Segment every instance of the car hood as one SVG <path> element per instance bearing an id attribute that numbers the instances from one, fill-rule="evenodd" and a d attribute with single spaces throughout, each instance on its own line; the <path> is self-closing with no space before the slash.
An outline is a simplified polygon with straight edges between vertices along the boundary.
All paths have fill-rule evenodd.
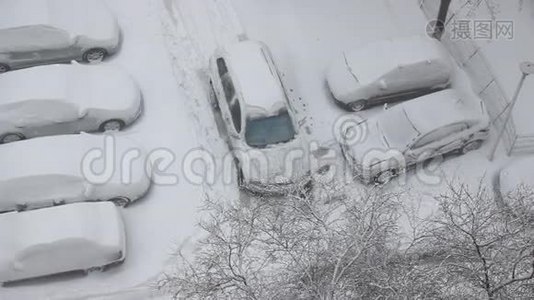
<path id="1" fill-rule="evenodd" d="M 355 163 L 364 167 L 370 167 L 377 163 L 393 159 L 402 159 L 402 149 L 397 149 L 389 147 L 383 139 L 382 135 L 379 132 L 367 129 L 363 129 L 360 127 L 369 126 L 374 129 L 374 126 L 372 122 L 366 122 L 354 127 L 358 130 L 362 130 L 362 132 L 367 132 L 365 138 L 358 142 L 347 145 L 343 145 L 341 146 L 347 158 L 352 160 L 351 163 Z"/>
<path id="2" fill-rule="evenodd" d="M 362 87 L 356 76 L 352 73 L 345 56 L 343 56 L 334 61 L 330 67 L 327 72 L 327 82 L 334 97 L 341 102 L 348 103 L 357 99 L 365 99 L 364 95 L 358 95 Z"/>
<path id="3" fill-rule="evenodd" d="M 246 183 L 250 183 L 266 185 L 288 185 L 300 182 L 310 172 L 309 163 L 308 151 L 304 144 L 297 138 L 287 143 L 283 144 L 274 145 L 270 147 L 261 149 L 255 149 L 249 152 L 250 161 L 249 168 L 242 165 L 244 178 Z"/>

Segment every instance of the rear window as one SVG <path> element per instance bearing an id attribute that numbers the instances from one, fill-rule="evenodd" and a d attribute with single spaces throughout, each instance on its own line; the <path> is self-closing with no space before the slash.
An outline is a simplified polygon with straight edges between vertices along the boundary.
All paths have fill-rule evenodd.
<path id="1" fill-rule="evenodd" d="M 291 117 L 287 111 L 283 111 L 275 116 L 251 119 L 247 120 L 245 137 L 248 145 L 257 148 L 263 148 L 272 145 L 289 142 L 290 140 L 294 139 L 296 133 L 292 121 Z"/>

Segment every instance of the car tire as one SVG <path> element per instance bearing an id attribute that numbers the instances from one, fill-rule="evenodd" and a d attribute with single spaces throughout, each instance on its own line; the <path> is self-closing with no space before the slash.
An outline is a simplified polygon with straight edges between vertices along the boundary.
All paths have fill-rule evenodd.
<path id="1" fill-rule="evenodd" d="M 238 163 L 237 159 L 234 159 L 234 163 L 236 167 L 237 179 L 237 183 L 239 187 L 243 186 L 244 181 L 244 177 L 242 169 L 239 162 Z"/>
<path id="2" fill-rule="evenodd" d="M 95 267 L 92 267 L 88 269 L 84 270 L 84 272 L 87 276 L 88 275 L 91 273 L 100 272 L 104 272 L 106 268 L 105 266 L 99 266 Z"/>
<path id="3" fill-rule="evenodd" d="M 28 209 L 28 205 L 26 204 L 16 204 L 16 206 L 15 211 L 20 212 L 26 211 Z"/>
<path id="4" fill-rule="evenodd" d="M 365 100 L 359 100 L 352 102 L 348 104 L 349 109 L 354 112 L 358 112 L 364 110 L 367 106 L 367 101 Z"/>
<path id="5" fill-rule="evenodd" d="M 25 137 L 23 134 L 17 133 L 7 133 L 0 137 L 0 144 L 5 144 L 20 141 L 25 139 Z"/>
<path id="6" fill-rule="evenodd" d="M 109 200 L 109 201 L 114 203 L 116 206 L 123 207 L 127 207 L 131 202 L 131 200 L 129 198 L 125 197 L 116 197 Z"/>
<path id="7" fill-rule="evenodd" d="M 0 74 L 3 73 L 7 72 L 11 70 L 9 66 L 6 64 L 0 63 Z"/>
<path id="8" fill-rule="evenodd" d="M 397 176 L 398 172 L 395 170 L 388 170 L 381 172 L 374 178 L 374 182 L 377 184 L 383 185 L 388 183 L 392 181 L 391 180 Z"/>
<path id="9" fill-rule="evenodd" d="M 482 145 L 483 142 L 480 140 L 474 140 L 476 141 L 472 141 L 464 145 L 460 150 L 461 154 L 466 154 L 470 152 L 478 150 Z"/>
<path id="10" fill-rule="evenodd" d="M 92 48 L 94 49 L 87 50 L 83 55 L 83 60 L 88 63 L 99 63 L 103 61 L 106 57 L 108 54 L 106 50 L 101 48 Z"/>
<path id="11" fill-rule="evenodd" d="M 104 122 L 100 125 L 99 129 L 101 132 L 114 131 L 121 131 L 125 126 L 125 125 L 124 121 L 117 119 L 112 119 Z"/>

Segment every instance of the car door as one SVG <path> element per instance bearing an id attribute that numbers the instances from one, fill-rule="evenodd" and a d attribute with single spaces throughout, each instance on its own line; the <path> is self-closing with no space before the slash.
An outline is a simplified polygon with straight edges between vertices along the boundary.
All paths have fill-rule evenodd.
<path id="1" fill-rule="evenodd" d="M 33 30 L 35 26 L 26 26 L 22 27 L 12 28 L 1 30 L 0 33 L 0 39 L 2 42 L 2 55 L 6 59 L 2 62 L 7 64 L 14 68 L 24 67 L 34 65 L 38 60 L 37 46 L 33 42 L 35 35 Z"/>
<path id="2" fill-rule="evenodd" d="M 423 161 L 429 158 L 448 153 L 459 148 L 462 143 L 461 132 L 469 128 L 466 123 L 460 122 L 441 127 L 422 136 L 410 146 L 406 153 L 406 157 L 408 164 L 412 164 Z"/>
<path id="3" fill-rule="evenodd" d="M 447 126 L 444 131 L 446 135 L 439 141 L 439 145 L 437 145 L 437 149 L 440 154 L 446 154 L 459 149 L 464 145 L 465 140 L 467 137 L 465 133 L 469 128 L 469 124 L 463 122 L 452 124 Z"/>
<path id="4" fill-rule="evenodd" d="M 33 137 L 55 135 L 75 133 L 79 132 L 79 122 L 81 117 L 79 108 L 72 103 L 59 100 L 27 100 L 16 104 L 17 108 L 13 110 L 17 117 L 15 124 L 16 130 L 23 133 L 27 137 Z"/>
<path id="5" fill-rule="evenodd" d="M 73 40 L 70 36 L 69 33 L 64 30 L 49 26 L 40 26 L 34 29 L 45 46 L 37 48 L 37 56 L 40 61 L 48 63 L 69 61 L 70 59 L 74 57 Z"/>

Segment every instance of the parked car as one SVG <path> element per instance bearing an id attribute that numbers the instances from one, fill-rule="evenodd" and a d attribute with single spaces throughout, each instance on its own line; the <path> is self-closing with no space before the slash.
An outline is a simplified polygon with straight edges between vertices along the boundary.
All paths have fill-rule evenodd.
<path id="1" fill-rule="evenodd" d="M 292 151 L 306 151 L 306 147 L 295 120 L 294 111 L 289 101 L 270 53 L 266 45 L 256 41 L 243 41 L 216 52 L 210 60 L 210 72 L 211 82 L 215 95 L 216 106 L 220 108 L 226 131 L 229 145 L 234 154 L 238 172 L 238 179 L 240 186 L 250 191 L 258 193 L 284 194 L 309 184 L 310 169 L 304 158 L 288 164 L 287 157 Z"/>
<path id="2" fill-rule="evenodd" d="M 366 183 L 376 182 L 381 184 L 389 182 L 395 176 L 403 172 L 409 167 L 427 160 L 433 157 L 457 151 L 465 153 L 478 149 L 489 136 L 489 118 L 482 102 L 476 98 L 477 103 L 468 97 L 460 97 L 458 93 L 452 90 L 446 90 L 397 105 L 368 120 L 347 129 L 345 136 L 353 136 L 355 132 L 363 133 L 365 140 L 354 143 L 341 143 L 342 152 L 346 160 L 352 168 L 356 176 Z"/>
<path id="3" fill-rule="evenodd" d="M 452 63 L 446 51 L 438 41 L 425 37 L 413 37 L 375 42 L 353 52 L 345 53 L 334 61 L 327 72 L 327 83 L 334 97 L 341 106 L 352 111 L 359 111 L 375 105 L 414 98 L 447 88 L 450 84 L 451 77 L 453 73 Z"/>
<path id="4" fill-rule="evenodd" d="M 125 230 L 120 212 L 112 203 L 79 203 L 19 213 L 15 212 L 0 215 L 0 270 L 0 282 L 5 283 L 36 278 L 73 271 L 87 271 L 102 270 L 106 267 L 122 262 L 126 258 L 125 235 Z"/>
<path id="5" fill-rule="evenodd" d="M 15 71 L 0 75 L 0 143 L 12 142 L 34 137 L 84 132 L 115 130 L 120 130 L 127 125 L 133 123 L 142 112 L 142 99 L 140 91 L 137 85 L 131 77 L 118 68 L 110 66 L 90 66 L 74 64 L 72 65 L 56 65 L 42 66 Z"/>
<path id="6" fill-rule="evenodd" d="M 60 204 L 87 201 L 112 201 L 119 205 L 124 206 L 142 197 L 148 190 L 151 184 L 151 175 L 144 170 L 147 160 L 145 152 L 141 146 L 127 137 L 116 135 L 102 135 L 81 134 L 41 138 L 3 145 L 0 149 L 0 200 L 0 212 L 40 208 Z M 138 151 L 139 157 L 128 164 L 128 168 L 122 163 L 131 151 Z M 113 144 L 106 143 L 108 137 L 113 137 Z M 100 155 L 95 158 L 95 153 Z"/>
<path id="7" fill-rule="evenodd" d="M 116 52 L 119 46 L 120 38 L 120 31 L 116 18 L 101 0 L 17 0 L 15 1 L 0 1 L 0 9 L 2 16 L 0 23 L 0 73 L 15 69 L 50 63 L 68 62 L 75 60 L 90 62 L 100 62 L 107 56 Z"/>
<path id="8" fill-rule="evenodd" d="M 534 188 L 534 177 L 532 176 L 534 173 L 534 157 L 530 156 L 531 157 L 523 157 L 515 160 L 500 170 L 494 181 L 494 189 L 497 195 L 500 200 L 506 200 L 507 197 L 519 196 L 518 193 L 531 191 L 529 190 Z"/>

